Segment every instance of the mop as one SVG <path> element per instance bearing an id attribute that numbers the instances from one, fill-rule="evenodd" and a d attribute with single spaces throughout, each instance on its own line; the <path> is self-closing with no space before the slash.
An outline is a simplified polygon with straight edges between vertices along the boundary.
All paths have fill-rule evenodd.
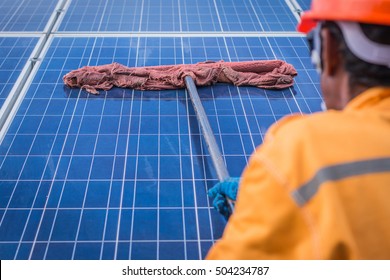
<path id="1" fill-rule="evenodd" d="M 209 61 L 192 64 L 140 67 L 127 67 L 117 63 L 98 66 L 86 66 L 70 72 L 63 77 L 64 84 L 72 88 L 77 87 L 83 89 L 92 94 L 98 94 L 100 90 L 109 90 L 113 87 L 128 88 L 139 90 L 151 90 L 182 89 L 186 87 L 185 78 L 187 76 L 191 77 L 197 86 L 207 86 L 212 85 L 218 82 L 229 83 L 239 86 L 253 86 L 268 89 L 281 89 L 289 87 L 293 85 L 293 77 L 297 75 L 295 68 L 291 65 L 281 60 L 269 60 L 265 61 L 231 62 L 218 61 L 218 62 Z"/>
<path id="2" fill-rule="evenodd" d="M 92 94 L 99 94 L 99 90 L 103 90 L 107 91 L 114 87 L 130 88 L 140 90 L 154 90 L 177 89 L 187 88 L 192 103 L 219 181 L 222 182 L 230 177 L 226 167 L 209 122 L 199 97 L 196 86 L 205 86 L 212 85 L 219 82 L 226 83 L 231 83 L 237 86 L 253 86 L 268 89 L 283 89 L 292 86 L 294 81 L 293 77 L 297 75 L 295 68 L 291 65 L 281 60 L 270 60 L 266 61 L 230 62 L 221 61 L 217 62 L 209 61 L 193 64 L 141 67 L 127 67 L 117 63 L 98 66 L 86 66 L 70 72 L 63 77 L 64 84 L 72 88 L 77 87 L 83 89 Z M 234 209 L 234 202 L 226 196 L 230 214 Z"/>

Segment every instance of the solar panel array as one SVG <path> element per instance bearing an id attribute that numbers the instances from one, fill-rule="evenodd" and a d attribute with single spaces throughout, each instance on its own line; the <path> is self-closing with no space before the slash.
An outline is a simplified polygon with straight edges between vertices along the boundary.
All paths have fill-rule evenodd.
<path id="1" fill-rule="evenodd" d="M 288 89 L 276 91 L 222 84 L 197 89 L 231 176 L 240 176 L 255 148 L 260 145 L 269 126 L 287 114 L 311 113 L 320 110 L 321 99 L 317 74 L 311 64 L 305 38 L 294 31 L 298 19 L 292 1 L 224 1 L 220 0 L 176 1 L 128 0 L 100 1 L 61 0 L 53 7 L 52 1 L 27 1 L 17 4 L 8 0 L 1 6 L 4 20 L 0 22 L 0 54 L 3 59 L 0 65 L 0 95 L 5 105 L 14 93 L 22 96 L 0 146 L 0 259 L 203 259 L 210 247 L 221 235 L 226 223 L 213 208 L 206 191 L 218 181 L 193 109 L 185 90 L 141 91 L 115 88 L 95 96 L 79 89 L 71 89 L 63 85 L 62 78 L 69 71 L 87 65 L 99 65 L 116 62 L 129 66 L 143 66 L 190 63 L 209 60 L 235 61 L 281 59 L 293 64 L 298 72 L 295 85 Z M 17 78 L 26 85 L 18 91 L 14 90 Z"/>

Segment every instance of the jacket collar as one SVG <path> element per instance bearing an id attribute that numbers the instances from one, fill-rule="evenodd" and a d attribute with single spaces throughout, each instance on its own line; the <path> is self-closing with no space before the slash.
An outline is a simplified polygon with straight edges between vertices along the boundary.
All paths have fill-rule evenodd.
<path id="1" fill-rule="evenodd" d="M 390 87 L 374 87 L 365 91 L 350 101 L 345 108 L 345 110 L 353 110 L 360 109 L 368 107 L 373 107 L 378 105 L 383 102 L 390 105 Z"/>

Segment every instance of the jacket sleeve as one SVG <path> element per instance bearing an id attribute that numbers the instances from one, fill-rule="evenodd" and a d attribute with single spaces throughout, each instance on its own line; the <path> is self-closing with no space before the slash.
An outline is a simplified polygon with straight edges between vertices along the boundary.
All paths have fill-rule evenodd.
<path id="1" fill-rule="evenodd" d="M 290 196 L 290 192 L 284 184 L 284 179 L 275 172 L 276 168 L 264 157 L 260 147 L 252 157 L 243 174 L 239 190 L 234 214 L 230 218 L 221 239 L 215 243 L 205 259 L 314 259 L 315 240 L 311 238 L 308 216 L 298 207 Z"/>

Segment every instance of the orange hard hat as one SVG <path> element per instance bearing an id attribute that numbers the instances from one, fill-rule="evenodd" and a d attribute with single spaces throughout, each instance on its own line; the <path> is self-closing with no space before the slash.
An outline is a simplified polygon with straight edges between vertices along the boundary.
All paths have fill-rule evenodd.
<path id="1" fill-rule="evenodd" d="M 311 9 L 303 13 L 299 24 L 298 25 L 297 30 L 301 32 L 307 33 L 316 26 L 316 22 L 321 20 L 338 21 L 350 21 L 371 24 L 386 25 L 390 25 L 390 0 L 312 0 Z"/>

